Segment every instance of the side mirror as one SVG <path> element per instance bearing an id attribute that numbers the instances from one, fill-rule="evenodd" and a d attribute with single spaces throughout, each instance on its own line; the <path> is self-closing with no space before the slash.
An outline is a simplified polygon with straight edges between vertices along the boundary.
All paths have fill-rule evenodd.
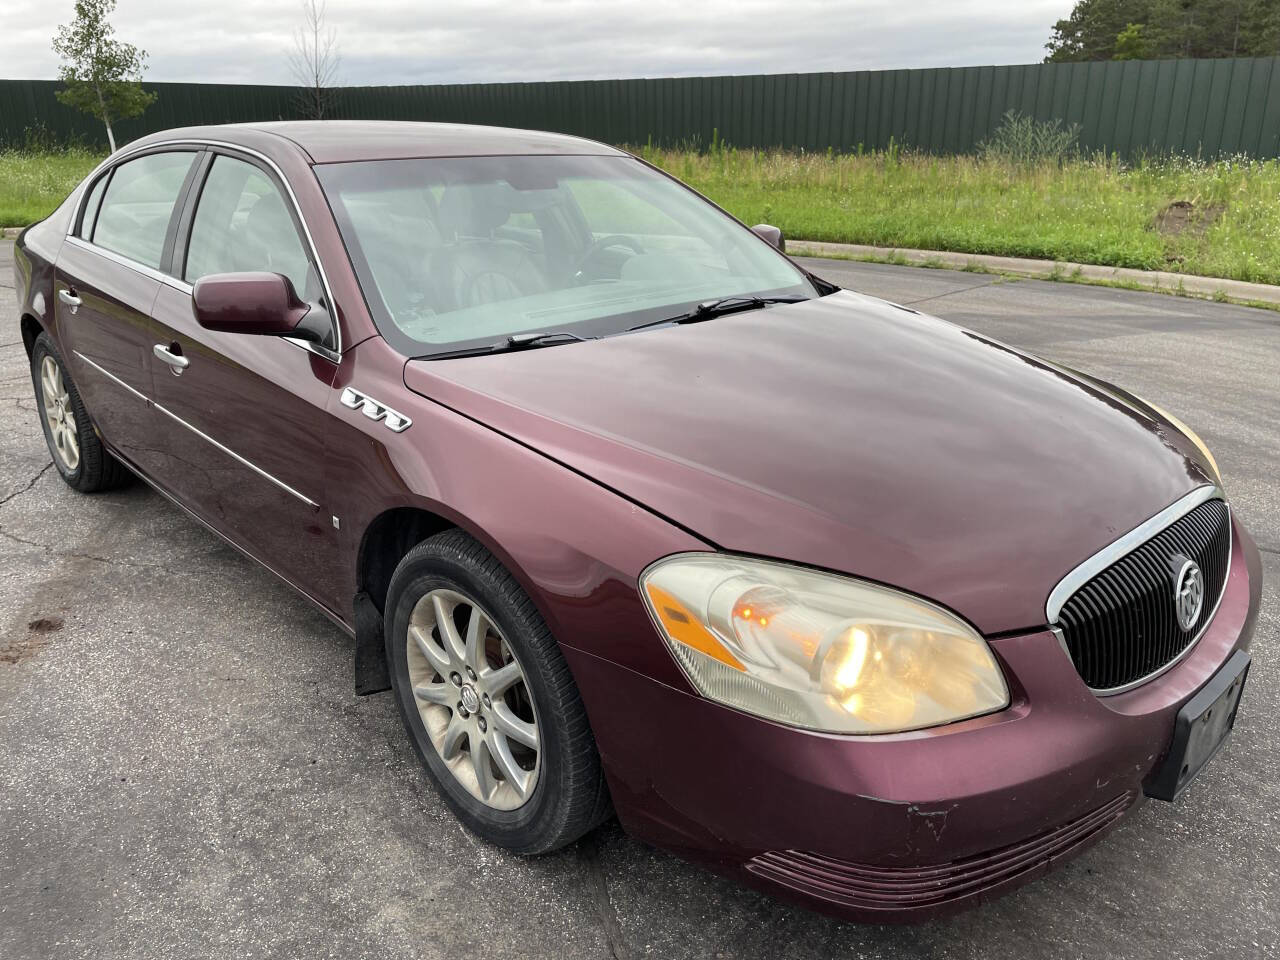
<path id="1" fill-rule="evenodd" d="M 263 335 L 290 335 L 312 338 L 297 329 L 312 307 L 298 297 L 290 281 L 280 274 L 260 272 L 245 272 L 209 275 L 201 278 L 194 284 L 192 304 L 195 320 L 206 329 L 224 332 Z"/>
<path id="2" fill-rule="evenodd" d="M 781 252 L 785 252 L 785 240 L 782 231 L 777 227 L 767 224 L 757 224 L 751 228 L 752 232 L 776 248 Z"/>

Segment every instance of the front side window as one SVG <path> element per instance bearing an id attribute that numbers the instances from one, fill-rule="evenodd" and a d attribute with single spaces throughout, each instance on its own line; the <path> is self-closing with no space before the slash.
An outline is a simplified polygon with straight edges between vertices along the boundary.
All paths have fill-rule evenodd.
<path id="1" fill-rule="evenodd" d="M 155 269 L 160 268 L 169 221 L 194 156 L 192 152 L 167 152 L 147 155 L 124 163 L 115 169 L 105 189 L 92 233 L 92 243 Z"/>
<path id="2" fill-rule="evenodd" d="M 745 228 L 690 191 L 632 158 L 616 156 L 500 156 L 496 157 L 371 161 L 322 165 L 315 169 L 331 204 L 366 298 L 385 337 L 407 355 L 425 356 L 485 345 L 519 333 L 568 332 L 585 337 L 620 333 L 636 325 L 683 312 L 708 299 L 748 294 L 811 297 L 818 293 L 799 269 Z"/>
<path id="3" fill-rule="evenodd" d="M 309 302 L 318 301 L 321 296 L 319 285 L 285 199 L 271 178 L 256 165 L 220 154 L 213 161 L 201 191 L 190 233 L 183 278 L 190 283 L 210 274 L 253 271 L 278 273 L 289 279 L 298 295 Z"/>

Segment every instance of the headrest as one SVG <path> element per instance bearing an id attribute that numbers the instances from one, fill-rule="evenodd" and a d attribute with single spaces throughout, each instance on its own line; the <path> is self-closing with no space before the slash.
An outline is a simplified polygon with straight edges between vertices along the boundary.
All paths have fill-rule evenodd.
<path id="1" fill-rule="evenodd" d="M 439 217 L 443 235 L 479 237 L 487 236 L 509 219 L 513 209 L 512 196 L 515 192 L 508 184 L 500 182 L 462 183 L 450 185 L 444 192 L 439 203 Z"/>
<path id="2" fill-rule="evenodd" d="M 273 233 L 280 236 L 293 231 L 292 219 L 278 192 L 272 190 L 259 197 L 249 209 L 245 222 L 245 232 L 248 237 L 264 233 Z"/>

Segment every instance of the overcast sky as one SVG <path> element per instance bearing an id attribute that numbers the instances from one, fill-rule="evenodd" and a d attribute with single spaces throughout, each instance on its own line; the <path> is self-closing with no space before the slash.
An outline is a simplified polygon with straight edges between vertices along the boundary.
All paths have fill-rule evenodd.
<path id="1" fill-rule="evenodd" d="M 1038 62 L 1053 22 L 1069 12 L 1073 0 L 611 0 L 453 0 L 446 2 L 399 0 L 329 0 L 328 19 L 338 36 L 342 57 L 338 81 L 347 84 L 403 84 L 793 72 Z M 148 80 L 264 83 L 292 83 L 287 59 L 302 3 L 297 0 L 119 0 L 113 21 L 119 37 L 149 52 Z M 55 78 L 58 63 L 49 46 L 58 24 L 71 20 L 73 0 L 0 0 L 0 78 Z"/>

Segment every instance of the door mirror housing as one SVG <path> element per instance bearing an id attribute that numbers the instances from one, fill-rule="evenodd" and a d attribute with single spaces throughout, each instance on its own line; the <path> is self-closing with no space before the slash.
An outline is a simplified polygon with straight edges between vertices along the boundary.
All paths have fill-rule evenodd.
<path id="1" fill-rule="evenodd" d="M 780 228 L 767 224 L 758 224 L 750 228 L 752 232 L 773 246 L 781 252 L 785 252 L 785 238 Z"/>
<path id="2" fill-rule="evenodd" d="M 316 338 L 300 324 L 313 308 L 298 297 L 289 279 L 279 274 L 262 272 L 245 272 L 208 275 L 196 281 L 192 296 L 193 314 L 199 325 L 209 330 L 242 334 L 294 336 L 309 340 Z"/>

